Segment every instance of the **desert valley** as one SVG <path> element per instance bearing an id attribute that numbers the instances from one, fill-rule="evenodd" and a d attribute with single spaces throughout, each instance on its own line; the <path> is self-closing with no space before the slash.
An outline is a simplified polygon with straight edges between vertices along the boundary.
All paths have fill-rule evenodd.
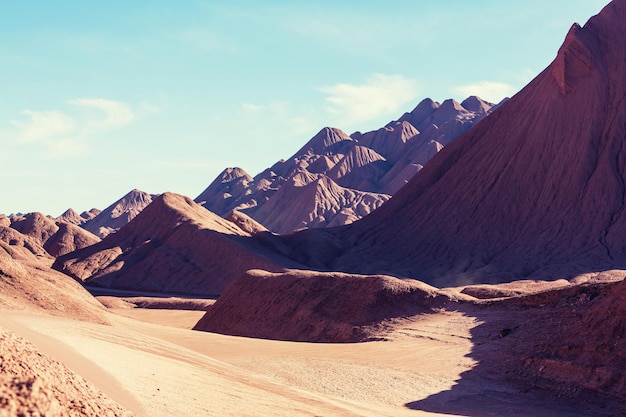
<path id="1" fill-rule="evenodd" d="M 472 95 L 463 101 L 427 99 L 378 130 L 348 134 L 337 128 L 324 127 L 293 155 L 252 176 L 240 167 L 227 168 L 193 199 L 170 191 L 157 195 L 134 189 L 107 207 L 78 213 L 71 208 L 56 218 L 39 212 L 0 215 L 0 416 L 554 416 L 626 416 L 626 26 L 626 0 L 614 0 L 582 26 L 574 23 L 552 63 L 516 95 L 495 104 Z"/>

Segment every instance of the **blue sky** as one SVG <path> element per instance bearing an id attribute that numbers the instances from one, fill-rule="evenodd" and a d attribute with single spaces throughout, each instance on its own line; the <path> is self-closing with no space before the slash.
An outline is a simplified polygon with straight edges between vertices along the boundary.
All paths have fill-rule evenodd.
<path id="1" fill-rule="evenodd" d="M 593 0 L 373 1 L 219 1 L 111 0 L 106 2 L 26 0 L 4 3 L 0 21 L 0 76 L 3 98 L 0 104 L 0 182 L 0 213 L 39 211 L 56 216 L 71 206 L 79 212 L 94 207 L 102 209 L 135 187 L 151 193 L 173 191 L 195 198 L 226 166 L 240 166 L 253 175 L 279 159 L 288 157 L 324 126 L 335 126 L 347 132 L 373 130 L 409 111 L 423 98 L 462 100 L 473 93 L 493 102 L 514 94 L 551 62 L 573 21 L 583 24 L 609 1 Z"/>

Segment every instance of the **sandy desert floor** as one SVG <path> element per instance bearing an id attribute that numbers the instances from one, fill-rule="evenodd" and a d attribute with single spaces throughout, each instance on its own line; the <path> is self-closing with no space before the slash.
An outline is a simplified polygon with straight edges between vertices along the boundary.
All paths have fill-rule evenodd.
<path id="1" fill-rule="evenodd" d="M 565 416 L 598 415 L 596 409 L 587 412 L 578 405 L 554 402 L 553 398 L 473 370 L 481 368 L 471 356 L 473 346 L 472 329 L 485 324 L 466 312 L 442 312 L 399 322 L 395 331 L 384 341 L 353 344 L 321 344 L 260 340 L 187 330 L 204 314 L 198 311 L 131 309 L 111 309 L 112 327 L 25 312 L 1 312 L 0 324 L 35 344 L 41 351 L 53 357 L 84 377 L 126 408 L 142 416 L 424 416 L 459 415 L 472 417 L 495 416 Z"/>

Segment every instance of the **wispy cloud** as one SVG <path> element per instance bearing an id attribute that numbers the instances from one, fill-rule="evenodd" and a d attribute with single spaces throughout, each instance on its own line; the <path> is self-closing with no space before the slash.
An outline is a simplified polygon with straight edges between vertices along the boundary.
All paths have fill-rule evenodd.
<path id="1" fill-rule="evenodd" d="M 83 122 L 83 128 L 90 132 L 96 132 L 123 127 L 133 122 L 136 117 L 130 106 L 125 103 L 99 98 L 83 98 L 81 99 L 75 99 L 68 101 L 72 105 L 87 109 L 95 109 L 100 111 L 95 116 L 91 115 Z"/>
<path id="2" fill-rule="evenodd" d="M 415 99 L 418 95 L 419 90 L 417 81 L 398 75 L 373 74 L 362 84 L 353 84 L 341 83 L 319 89 L 328 95 L 325 99 L 330 105 L 325 109 L 342 125 L 350 125 L 366 121 L 373 118 L 396 114 L 406 103 Z"/>
<path id="3" fill-rule="evenodd" d="M 102 132 L 123 128 L 133 123 L 139 118 L 152 115 L 158 112 L 159 108 L 148 103 L 140 103 L 135 111 L 129 104 L 123 102 L 100 98 L 78 98 L 67 101 L 70 107 L 65 106 L 64 111 L 56 110 L 48 110 L 40 111 L 27 109 L 20 112 L 25 117 L 19 120 L 12 120 L 8 123 L 13 127 L 12 132 L 2 132 L 3 137 L 13 137 L 18 144 L 39 143 L 46 151 L 46 157 L 73 156 L 87 151 L 89 138 Z"/>
<path id="4" fill-rule="evenodd" d="M 72 131 L 75 127 L 75 123 L 73 119 L 62 112 L 56 111 L 45 111 L 23 110 L 22 114 L 26 116 L 29 120 L 14 120 L 10 121 L 11 125 L 18 130 L 17 140 L 24 142 L 34 142 L 66 134 Z"/>
<path id="5" fill-rule="evenodd" d="M 83 154 L 87 152 L 88 148 L 84 141 L 79 140 L 72 138 L 67 138 L 63 139 L 46 141 L 47 149 L 46 158 L 54 159 L 61 158 L 65 158 Z"/>
<path id="6" fill-rule="evenodd" d="M 458 86 L 452 89 L 452 93 L 459 94 L 464 97 L 463 98 L 474 95 L 478 96 L 485 100 L 497 103 L 506 97 L 508 97 L 515 93 L 514 87 L 505 83 L 489 81 L 482 81 L 480 82 Z"/>

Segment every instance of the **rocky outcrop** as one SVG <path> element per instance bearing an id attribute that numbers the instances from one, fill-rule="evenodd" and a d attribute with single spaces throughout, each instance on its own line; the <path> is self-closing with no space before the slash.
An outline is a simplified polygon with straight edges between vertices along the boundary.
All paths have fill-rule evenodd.
<path id="1" fill-rule="evenodd" d="M 388 195 L 360 191 L 342 187 L 326 176 L 321 176 L 320 178 L 309 183 L 298 182 L 297 177 L 290 180 L 279 189 L 273 198 L 255 212 L 255 218 L 269 229 L 278 233 L 288 233 L 297 229 L 335 226 L 350 223 L 368 214 L 380 206 L 389 199 Z"/>

